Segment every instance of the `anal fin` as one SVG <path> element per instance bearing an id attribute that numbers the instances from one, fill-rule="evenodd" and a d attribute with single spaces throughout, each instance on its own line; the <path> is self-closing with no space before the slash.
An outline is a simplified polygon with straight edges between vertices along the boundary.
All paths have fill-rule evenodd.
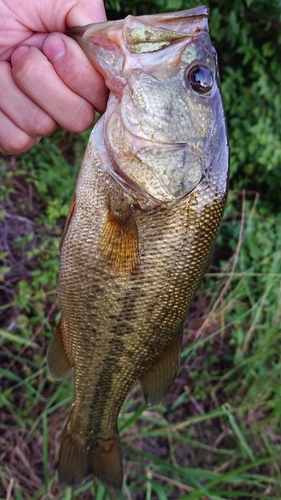
<path id="1" fill-rule="evenodd" d="M 50 376 L 56 380 L 58 380 L 65 377 L 70 369 L 74 366 L 70 358 L 65 349 L 63 341 L 63 336 L 66 335 L 66 328 L 65 323 L 62 316 L 57 326 L 56 327 L 47 352 L 47 363 Z"/>
<path id="2" fill-rule="evenodd" d="M 160 403 L 165 397 L 169 391 L 171 385 L 177 373 L 180 355 L 183 328 L 182 323 L 175 337 L 162 356 L 147 373 L 143 374 L 140 378 L 141 387 L 148 406 Z"/>
<path id="3" fill-rule="evenodd" d="M 133 209 L 130 205 L 125 208 L 119 213 L 109 210 L 106 216 L 100 246 L 101 252 L 111 269 L 125 275 L 137 274 L 139 270 L 138 230 L 134 215 Z"/>

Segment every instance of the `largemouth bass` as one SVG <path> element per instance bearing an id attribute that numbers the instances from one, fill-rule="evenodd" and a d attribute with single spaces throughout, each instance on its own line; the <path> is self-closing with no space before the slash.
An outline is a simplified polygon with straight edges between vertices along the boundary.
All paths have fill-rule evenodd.
<path id="1" fill-rule="evenodd" d="M 228 146 L 225 121 L 220 91 L 216 54 L 208 35 L 208 10 L 205 6 L 182 12 L 138 17 L 129 16 L 123 20 L 103 23 L 73 29 L 73 35 L 95 66 L 102 74 L 110 91 L 107 109 L 92 131 L 78 178 L 74 196 L 62 239 L 58 291 L 62 315 L 48 350 L 48 365 L 51 376 L 60 380 L 74 367 L 75 391 L 73 408 L 63 433 L 58 468 L 59 480 L 69 485 L 80 483 L 90 472 L 110 487 L 121 488 L 123 475 L 117 420 L 120 409 L 134 382 L 139 379 L 148 405 L 160 402 L 166 395 L 177 371 L 185 316 L 206 269 L 219 227 L 225 204 L 228 179 Z"/>

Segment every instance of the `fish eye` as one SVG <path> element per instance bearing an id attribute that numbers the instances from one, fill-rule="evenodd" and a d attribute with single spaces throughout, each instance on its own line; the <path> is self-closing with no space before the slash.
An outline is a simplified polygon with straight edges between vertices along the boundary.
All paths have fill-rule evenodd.
<path id="1" fill-rule="evenodd" d="M 212 73 L 208 67 L 197 65 L 192 68 L 187 70 L 186 71 L 184 76 L 185 78 L 186 84 L 189 80 L 191 86 L 193 90 L 200 94 L 204 94 L 210 91 L 213 85 L 213 78 Z"/>

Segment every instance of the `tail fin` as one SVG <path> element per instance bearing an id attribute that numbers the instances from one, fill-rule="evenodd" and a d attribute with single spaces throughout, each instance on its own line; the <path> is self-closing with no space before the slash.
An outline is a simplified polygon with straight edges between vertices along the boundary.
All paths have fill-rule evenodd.
<path id="1" fill-rule="evenodd" d="M 102 482 L 106 485 L 121 490 L 123 479 L 122 458 L 119 437 L 117 434 L 111 439 L 103 439 L 91 437 L 89 440 L 85 439 L 79 434 L 75 434 L 71 428 L 68 422 L 63 432 L 59 459 L 58 470 L 59 481 L 64 484 L 72 486 L 80 483 L 91 473 Z"/>

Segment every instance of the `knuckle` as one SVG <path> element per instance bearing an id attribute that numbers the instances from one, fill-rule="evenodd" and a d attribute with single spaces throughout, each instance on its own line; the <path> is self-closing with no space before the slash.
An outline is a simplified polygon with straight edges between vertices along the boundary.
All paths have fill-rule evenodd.
<path id="1" fill-rule="evenodd" d="M 71 122 L 70 120 L 67 129 L 71 132 L 80 133 L 88 129 L 93 123 L 95 114 L 94 109 L 88 102 L 84 101 L 79 105 L 75 108 L 71 116 Z"/>
<path id="2" fill-rule="evenodd" d="M 6 75 L 10 75 L 11 73 L 11 64 L 9 62 L 5 61 L 0 61 L 0 65 L 1 79 L 6 77 Z"/>
<path id="3" fill-rule="evenodd" d="M 36 62 L 35 58 L 29 57 L 21 57 L 12 68 L 14 79 L 20 87 L 24 87 L 25 85 L 33 82 L 35 78 L 37 73 L 36 66 Z"/>
<path id="4" fill-rule="evenodd" d="M 36 137 L 40 137 L 51 134 L 56 128 L 57 126 L 55 122 L 49 115 L 42 111 L 42 113 L 35 113 L 28 118 L 27 127 L 26 127 L 31 135 Z"/>
<path id="5" fill-rule="evenodd" d="M 52 133 L 57 127 L 56 123 L 50 117 L 50 119 L 45 121 L 45 123 L 43 123 L 37 127 L 36 132 L 36 136 L 40 137 L 48 135 Z"/>
<path id="6" fill-rule="evenodd" d="M 71 72 L 65 70 L 63 75 L 62 76 L 64 79 L 67 86 L 72 89 L 76 89 L 77 85 L 77 81 L 78 82 L 78 86 L 81 81 L 85 81 L 85 72 L 81 71 L 81 68 L 80 68 L 76 66 L 74 67 L 73 67 Z"/>
<path id="7" fill-rule="evenodd" d="M 27 151 L 30 149 L 35 145 L 36 141 L 35 139 L 28 135 L 23 132 L 19 132 L 17 135 L 12 138 L 7 138 L 3 141 L 1 141 L 0 146 L 1 150 L 5 153 L 10 154 L 19 154 Z"/>
<path id="8" fill-rule="evenodd" d="M 37 48 L 31 47 L 28 53 L 17 59 L 15 63 L 12 67 L 12 75 L 14 80 L 16 84 L 19 88 L 23 92 L 28 96 L 32 98 L 34 93 L 37 94 L 38 90 L 42 86 L 42 82 L 47 81 L 48 71 L 48 63 L 45 57 Z"/>

